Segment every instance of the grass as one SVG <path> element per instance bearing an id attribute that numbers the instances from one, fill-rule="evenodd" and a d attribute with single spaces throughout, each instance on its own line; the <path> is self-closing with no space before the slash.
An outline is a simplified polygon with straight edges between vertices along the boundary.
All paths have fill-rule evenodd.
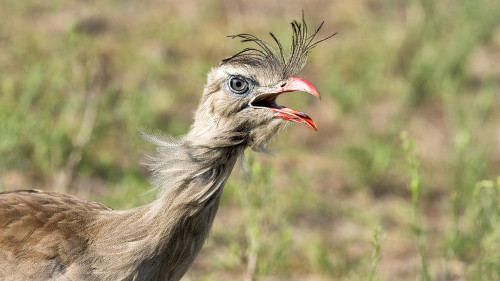
<path id="1" fill-rule="evenodd" d="M 243 254 L 242 262 L 247 263 L 246 280 L 253 281 L 259 280 L 259 277 L 280 268 L 283 269 L 285 263 L 283 262 L 286 251 L 290 246 L 291 236 L 291 228 L 287 219 L 287 212 L 277 199 L 277 191 L 271 185 L 271 179 L 273 176 L 273 170 L 265 167 L 254 161 L 252 156 L 250 160 L 246 181 L 240 183 L 236 189 L 243 213 L 243 223 L 245 230 L 246 242 L 238 246 Z"/>
<path id="2" fill-rule="evenodd" d="M 147 169 L 139 164 L 154 147 L 140 138 L 138 128 L 157 128 L 175 136 L 187 132 L 209 69 L 244 46 L 224 36 L 244 32 L 266 37 L 269 30 L 285 41 L 290 33 L 289 22 L 300 17 L 303 8 L 311 29 L 325 19 L 324 34 L 340 33 L 314 49 L 301 76 L 311 81 L 323 93 L 321 102 L 298 95 L 281 96 L 278 102 L 306 112 L 316 121 L 320 130 L 315 134 L 296 124 L 280 134 L 271 146 L 281 148 L 271 156 L 248 152 L 248 176 L 236 168 L 228 183 L 210 238 L 185 280 L 500 280 L 499 232 L 500 168 L 499 132 L 500 52 L 500 2 L 493 0 L 440 1 L 416 0 L 406 1 L 280 2 L 214 2 L 202 4 L 189 0 L 182 3 L 150 1 L 143 3 L 121 1 L 81 3 L 77 1 L 3 1 L 0 18 L 0 68 L 0 191 L 21 188 L 55 189 L 98 200 L 117 208 L 129 208 L 152 201 Z"/>
<path id="3" fill-rule="evenodd" d="M 401 134 L 402 145 L 408 166 L 409 182 L 409 188 L 411 196 L 411 205 L 413 212 L 413 221 L 411 225 L 412 231 L 414 233 L 417 243 L 418 254 L 420 257 L 420 280 L 425 281 L 431 280 L 429 270 L 428 260 L 426 250 L 426 244 L 425 229 L 423 229 L 421 214 L 421 203 L 424 192 L 421 185 L 421 181 L 419 173 L 420 157 L 419 152 L 416 146 L 415 140 L 411 139 L 405 130 Z"/>
<path id="4" fill-rule="evenodd" d="M 385 235 L 379 230 L 381 229 L 375 229 L 375 230 L 373 234 L 373 245 L 374 249 L 372 255 L 372 259 L 370 272 L 368 280 L 370 281 L 374 280 L 375 273 L 377 265 L 381 262 L 382 257 L 381 250 L 382 243 L 385 237 Z"/>

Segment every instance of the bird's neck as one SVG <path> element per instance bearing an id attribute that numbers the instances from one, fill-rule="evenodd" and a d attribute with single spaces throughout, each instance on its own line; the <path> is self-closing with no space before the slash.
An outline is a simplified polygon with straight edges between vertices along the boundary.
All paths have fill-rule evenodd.
<path id="1" fill-rule="evenodd" d="M 172 179 L 168 176 L 162 179 L 162 175 L 156 175 L 156 179 L 167 184 L 166 189 L 161 197 L 151 204 L 148 213 L 159 225 L 163 224 L 157 235 L 158 249 L 162 249 L 160 269 L 158 274 L 165 274 L 171 270 L 176 269 L 172 274 L 179 274 L 179 279 L 184 273 L 180 274 L 178 270 L 183 268 L 187 270 L 202 247 L 207 238 L 216 214 L 224 186 L 242 150 L 241 146 L 213 147 L 191 144 L 177 151 L 183 156 L 178 161 L 176 165 L 180 171 L 175 170 L 174 182 L 168 182 Z M 167 171 L 166 176 L 171 172 Z"/>
<path id="2" fill-rule="evenodd" d="M 226 182 L 238 158 L 245 148 L 239 145 L 231 146 L 210 146 L 195 140 L 184 139 L 177 147 L 160 148 L 155 160 L 152 161 L 153 165 L 154 181 L 156 186 L 161 189 L 159 198 L 151 204 L 150 212 L 156 212 L 159 216 L 166 215 L 165 219 L 172 219 L 172 217 L 178 217 L 182 218 L 195 216 L 206 211 L 216 205 Z M 179 212 L 173 216 L 170 212 Z M 168 151 L 170 155 L 164 155 Z"/>
<path id="3" fill-rule="evenodd" d="M 209 206 L 213 200 L 219 196 L 238 158 L 245 148 L 244 139 L 240 133 L 220 132 L 206 128 L 199 129 L 194 127 L 187 135 L 178 140 L 156 141 L 159 146 L 156 155 L 149 157 L 149 164 L 153 174 L 154 184 L 160 191 L 160 197 L 152 204 L 170 208 L 187 208 L 186 211 L 191 215 L 204 210 L 201 206 Z"/>
<path id="4" fill-rule="evenodd" d="M 223 188 L 238 158 L 245 148 L 241 143 L 237 143 L 234 136 L 229 136 L 233 140 L 226 140 L 227 134 L 212 142 L 206 143 L 207 137 L 192 131 L 182 139 L 175 141 L 154 141 L 161 146 L 155 156 L 150 157 L 150 164 L 153 171 L 155 185 L 162 190 L 160 195 L 154 202 L 127 212 L 120 213 L 120 226 L 110 222 L 107 228 L 109 239 L 114 240 L 115 247 L 107 250 L 110 255 L 121 252 L 119 265 L 128 260 L 133 264 L 128 267 L 121 266 L 115 270 L 126 270 L 131 274 L 139 274 L 156 278 L 168 278 L 164 280 L 178 280 L 186 271 L 198 253 L 207 237 L 216 213 Z M 134 272 L 130 271 L 135 268 Z"/>

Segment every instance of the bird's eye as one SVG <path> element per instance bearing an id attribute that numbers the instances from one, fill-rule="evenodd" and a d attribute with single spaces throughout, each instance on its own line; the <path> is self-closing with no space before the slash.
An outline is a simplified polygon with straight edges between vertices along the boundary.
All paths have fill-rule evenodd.
<path id="1" fill-rule="evenodd" d="M 238 77 L 234 77 L 232 78 L 231 79 L 229 85 L 232 92 L 236 94 L 241 94 L 245 93 L 248 89 L 248 82 L 243 79 Z"/>

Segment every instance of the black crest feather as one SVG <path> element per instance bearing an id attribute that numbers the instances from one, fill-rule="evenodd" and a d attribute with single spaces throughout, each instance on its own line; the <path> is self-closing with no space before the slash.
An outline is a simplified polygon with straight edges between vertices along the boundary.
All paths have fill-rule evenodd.
<path id="1" fill-rule="evenodd" d="M 292 30 L 293 30 L 291 47 L 287 57 L 285 54 L 282 45 L 273 33 L 269 33 L 277 47 L 277 48 L 253 35 L 244 33 L 235 35 L 227 36 L 233 39 L 238 38 L 242 39 L 241 42 L 254 42 L 258 47 L 250 47 L 246 48 L 232 56 L 223 60 L 220 65 L 228 63 L 238 63 L 246 65 L 263 67 L 272 72 L 280 75 L 283 80 L 299 73 L 307 62 L 307 55 L 316 45 L 336 35 L 335 33 L 325 38 L 315 41 L 315 38 L 325 22 L 322 22 L 316 30 L 310 35 L 308 35 L 307 24 L 302 14 L 302 24 L 295 20 L 291 22 Z"/>

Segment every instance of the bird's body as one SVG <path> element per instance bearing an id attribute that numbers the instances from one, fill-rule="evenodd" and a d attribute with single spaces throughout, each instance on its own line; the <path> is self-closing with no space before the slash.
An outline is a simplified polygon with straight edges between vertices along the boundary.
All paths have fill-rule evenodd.
<path id="1" fill-rule="evenodd" d="M 185 139 L 183 144 L 176 144 L 170 152 L 178 173 L 183 176 L 177 176 L 178 182 L 171 182 L 167 193 L 151 203 L 128 211 L 113 210 L 101 204 L 83 200 L 73 196 L 36 190 L 23 190 L 14 192 L 0 193 L 0 264 L 5 266 L 0 267 L 0 280 L 175 280 L 179 280 L 188 269 L 205 241 L 216 213 L 223 187 L 241 151 L 233 151 L 233 146 L 208 148 L 201 143 L 196 144 Z M 207 158 L 206 154 L 219 156 L 216 158 Z M 203 161 L 203 159 L 218 159 L 218 161 Z"/>
<path id="2" fill-rule="evenodd" d="M 73 196 L 35 190 L 25 190 L 0 194 L 0 264 L 5 266 L 0 267 L 0 280 L 175 280 L 179 280 L 190 266 L 205 241 L 216 213 L 223 186 L 229 175 L 239 154 L 227 148 L 217 152 L 201 151 L 201 156 L 205 153 L 218 153 L 226 161 L 218 161 L 211 166 L 200 166 L 197 160 L 192 159 L 193 163 L 178 163 L 178 166 L 187 168 L 182 173 L 188 174 L 178 183 L 173 184 L 167 192 L 169 196 L 161 196 L 150 204 L 127 211 L 113 210 L 101 204 L 83 200 Z M 189 151 L 195 156 L 196 151 Z"/>
<path id="3" fill-rule="evenodd" d="M 195 115 L 195 121 L 189 132 L 181 138 L 170 139 L 144 134 L 145 138 L 159 145 L 157 153 L 149 158 L 149 164 L 152 170 L 156 187 L 161 190 L 157 199 L 151 203 L 128 211 L 113 210 L 101 204 L 80 199 L 73 196 L 35 190 L 28 190 L 0 193 L 0 280 L 170 280 L 180 280 L 196 257 L 208 235 L 218 207 L 223 188 L 236 162 L 246 147 L 261 149 L 284 123 L 284 119 L 293 120 L 315 130 L 315 123 L 305 114 L 276 104 L 275 99 L 280 93 L 301 90 L 320 97 L 315 88 L 306 80 L 293 76 L 303 68 L 307 52 L 320 41 L 312 42 L 318 30 L 311 36 L 307 37 L 305 23 L 293 22 L 294 32 L 294 41 L 289 59 L 285 59 L 279 44 L 280 53 L 270 50 L 268 44 L 248 34 L 235 36 L 257 43 L 262 49 L 249 48 L 225 60 L 210 72 L 200 105 Z"/>

